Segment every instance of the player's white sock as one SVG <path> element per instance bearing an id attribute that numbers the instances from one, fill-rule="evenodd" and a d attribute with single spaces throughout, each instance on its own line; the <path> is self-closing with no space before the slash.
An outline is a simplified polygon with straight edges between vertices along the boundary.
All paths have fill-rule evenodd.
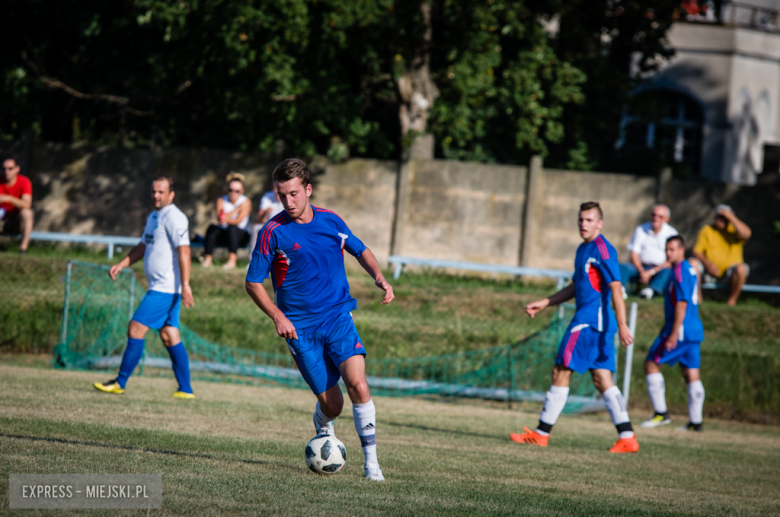
<path id="1" fill-rule="evenodd" d="M 703 414 L 703 404 L 705 397 L 705 391 L 701 381 L 697 380 L 688 384 L 688 401 L 690 422 L 694 424 L 701 424 L 703 419 L 702 412 Z"/>
<path id="2" fill-rule="evenodd" d="M 332 431 L 333 427 L 332 421 L 333 423 L 334 418 L 328 417 L 321 409 L 320 404 L 321 403 L 317 402 L 315 411 L 314 415 L 315 429 L 318 434 L 322 434 L 323 427 L 326 431 Z"/>
<path id="3" fill-rule="evenodd" d="M 536 432 L 541 435 L 546 436 L 550 434 L 552 427 L 555 423 L 563 410 L 566 403 L 569 391 L 569 387 L 562 387 L 552 385 L 546 395 L 545 403 L 540 416 L 540 420 Z"/>
<path id="4" fill-rule="evenodd" d="M 372 399 L 363 404 L 353 404 L 353 413 L 355 428 L 360 439 L 365 458 L 365 464 L 371 463 L 378 464 L 376 449 L 376 410 Z"/>
<path id="5" fill-rule="evenodd" d="M 654 411 L 658 414 L 665 415 L 668 411 L 665 399 L 665 384 L 663 375 L 659 372 L 649 374 L 646 376 L 648 391 Z"/>
<path id="6" fill-rule="evenodd" d="M 626 404 L 621 392 L 617 386 L 613 386 L 602 393 L 606 407 L 617 430 L 620 438 L 631 438 L 634 434 L 633 429 L 629 420 L 629 416 L 627 412 Z"/>

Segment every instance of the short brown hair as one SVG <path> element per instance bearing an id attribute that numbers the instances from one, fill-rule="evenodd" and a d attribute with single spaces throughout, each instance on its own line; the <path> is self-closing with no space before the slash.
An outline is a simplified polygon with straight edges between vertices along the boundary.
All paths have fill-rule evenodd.
<path id="1" fill-rule="evenodd" d="M 685 243 L 684 239 L 680 234 L 669 237 L 666 241 L 667 244 L 671 242 L 676 241 L 684 248 L 685 247 Z"/>
<path id="2" fill-rule="evenodd" d="M 596 209 L 599 215 L 599 219 L 603 221 L 603 212 L 601 208 L 599 203 L 594 201 L 588 201 L 590 202 L 585 202 L 580 205 L 580 212 L 589 210 Z"/>
<path id="3" fill-rule="evenodd" d="M 310 183 L 310 176 L 308 168 L 305 162 L 296 158 L 291 158 L 283 161 L 277 165 L 273 172 L 273 181 L 281 183 L 286 182 L 294 178 L 299 178 L 304 187 Z"/>
<path id="4" fill-rule="evenodd" d="M 153 178 L 152 182 L 162 181 L 166 181 L 168 183 L 169 187 L 169 192 L 174 192 L 174 179 L 169 175 L 161 174 Z"/>

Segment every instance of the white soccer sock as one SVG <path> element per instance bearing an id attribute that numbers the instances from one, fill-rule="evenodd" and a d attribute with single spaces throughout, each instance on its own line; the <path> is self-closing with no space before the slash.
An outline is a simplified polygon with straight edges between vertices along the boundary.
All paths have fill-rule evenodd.
<path id="1" fill-rule="evenodd" d="M 663 414 L 667 413 L 667 407 L 665 399 L 665 384 L 663 375 L 659 372 L 647 374 L 646 377 L 649 395 L 655 412 L 659 414 Z"/>
<path id="2" fill-rule="evenodd" d="M 569 391 L 569 387 L 562 387 L 553 385 L 547 393 L 545 399 L 545 403 L 541 413 L 539 425 L 535 431 L 544 436 L 549 435 L 553 426 L 557 420 L 565 406 Z"/>
<path id="3" fill-rule="evenodd" d="M 690 422 L 694 424 L 701 424 L 703 419 L 702 412 L 703 414 L 703 404 L 705 397 L 705 391 L 701 381 L 697 380 L 688 384 L 688 401 Z"/>
<path id="4" fill-rule="evenodd" d="M 602 393 L 604 402 L 613 422 L 617 429 L 620 438 L 630 438 L 635 434 L 630 423 L 625 402 L 621 392 L 617 386 L 613 386 Z"/>
<path id="5" fill-rule="evenodd" d="M 365 458 L 365 463 L 371 463 L 378 464 L 377 458 L 376 445 L 376 411 L 372 398 L 369 402 L 362 404 L 353 404 L 353 413 L 355 428 L 360 439 Z"/>
<path id="6" fill-rule="evenodd" d="M 318 425 L 322 428 L 333 427 L 332 421 L 336 419 L 327 416 L 321 409 L 319 401 L 317 402 L 315 411 L 314 416 L 316 420 Z"/>

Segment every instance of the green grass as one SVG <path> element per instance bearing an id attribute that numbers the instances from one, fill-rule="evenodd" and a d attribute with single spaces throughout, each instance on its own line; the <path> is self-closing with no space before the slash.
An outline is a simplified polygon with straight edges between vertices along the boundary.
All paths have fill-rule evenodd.
<path id="1" fill-rule="evenodd" d="M 548 310 L 532 321 L 523 314 L 524 305 L 553 291 L 552 285 L 519 282 L 510 278 L 490 279 L 444 275 L 431 270 L 420 274 L 404 274 L 394 285 L 398 300 L 389 306 L 380 306 L 381 293 L 364 273 L 350 273 L 352 292 L 360 305 L 354 316 L 370 358 L 419 357 L 480 349 L 515 342 L 546 326 L 554 311 Z M 729 307 L 720 301 L 720 294 L 707 292 L 701 310 L 707 340 L 702 346 L 703 378 L 707 392 L 707 414 L 756 421 L 780 421 L 780 321 L 779 296 L 745 297 L 738 307 Z M 106 256 L 83 248 L 67 250 L 34 247 L 29 256 L 21 257 L 12 251 L 0 252 L 0 269 L 4 272 L 0 291 L 0 348 L 17 352 L 49 352 L 56 343 L 60 329 L 66 259 L 71 258 L 108 264 Z M 195 308 L 183 311 L 181 321 L 202 337 L 222 345 L 287 354 L 285 342 L 276 336 L 272 323 L 253 304 L 244 291 L 244 270 L 225 272 L 218 268 L 205 269 L 193 265 L 192 281 L 196 302 Z M 663 300 L 648 301 L 640 300 L 632 383 L 632 405 L 648 409 L 642 362 L 663 321 Z M 669 403 L 680 408 L 686 404 L 687 393 L 678 372 L 665 368 Z M 132 267 L 140 284 L 145 285 L 141 263 Z"/>
<path id="2" fill-rule="evenodd" d="M 301 391 L 195 382 L 196 401 L 172 400 L 173 380 L 135 376 L 122 397 L 98 393 L 89 384 L 102 379 L 98 374 L 56 371 L 3 364 L 10 356 L 0 355 L 0 496 L 3 514 L 29 514 L 8 511 L 8 473 L 162 473 L 163 506 L 158 515 L 253 514 L 288 515 L 684 515 L 776 515 L 780 509 L 780 437 L 779 428 L 708 420 L 705 434 L 678 433 L 669 427 L 655 430 L 637 429 L 641 448 L 637 455 L 611 455 L 605 451 L 616 437 L 607 415 L 561 417 L 547 449 L 513 444 L 507 434 L 535 424 L 539 411 L 510 410 L 490 404 L 459 403 L 443 404 L 417 399 L 389 399 L 376 396 L 379 456 L 387 481 L 379 485 L 362 479 L 362 457 L 348 402 L 335 428 L 348 450 L 347 467 L 332 478 L 316 476 L 306 469 L 302 451 L 311 434 L 312 395 Z M 115 511 L 92 510 L 89 515 L 116 515 Z M 635 421 L 646 415 L 632 414 Z"/>

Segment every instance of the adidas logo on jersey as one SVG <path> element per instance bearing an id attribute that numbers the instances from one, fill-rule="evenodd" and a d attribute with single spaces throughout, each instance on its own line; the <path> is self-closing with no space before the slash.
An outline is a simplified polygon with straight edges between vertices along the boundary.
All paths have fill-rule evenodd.
<path id="1" fill-rule="evenodd" d="M 362 428 L 363 431 L 375 429 L 375 425 L 372 423 L 370 423 L 363 427 Z"/>
<path id="2" fill-rule="evenodd" d="M 296 242 L 293 247 L 292 251 L 295 251 L 302 248 L 302 246 L 301 246 Z"/>

